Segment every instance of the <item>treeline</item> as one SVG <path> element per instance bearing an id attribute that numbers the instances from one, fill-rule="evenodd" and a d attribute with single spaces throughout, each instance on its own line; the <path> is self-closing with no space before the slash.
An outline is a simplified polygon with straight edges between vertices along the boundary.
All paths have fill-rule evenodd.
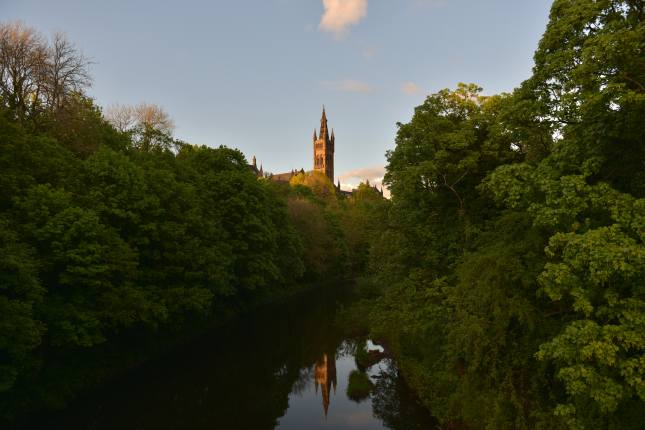
<path id="1" fill-rule="evenodd" d="M 87 60 L 60 34 L 49 40 L 22 24 L 0 25 L 0 417 L 9 418 L 43 402 L 60 405 L 84 384 L 63 389 L 41 376 L 53 356 L 61 362 L 72 356 L 80 367 L 84 352 L 133 332 L 150 335 L 201 320 L 217 321 L 256 304 L 274 300 L 303 288 L 303 284 L 347 275 L 354 265 L 343 232 L 342 212 L 348 203 L 302 186 L 289 187 L 256 178 L 241 152 L 224 147 L 213 148 L 190 145 L 172 138 L 172 120 L 154 104 L 112 108 L 106 116 L 85 92 L 90 82 Z"/>
<path id="2" fill-rule="evenodd" d="M 288 195 L 288 205 L 292 221 L 306 244 L 303 254 L 308 273 L 304 275 L 314 278 L 322 276 L 326 273 L 346 273 L 352 277 L 363 274 L 367 268 L 369 257 L 369 247 L 372 239 L 381 229 L 381 215 L 389 203 L 368 183 L 360 183 L 349 198 L 337 194 L 334 185 L 322 172 L 314 171 L 296 175 L 291 179 L 288 187 L 283 185 L 284 192 Z"/>
<path id="3" fill-rule="evenodd" d="M 460 84 L 456 90 L 443 90 L 429 96 L 407 124 L 399 124 L 395 149 L 388 153 L 387 179 L 392 193 L 391 205 L 382 217 L 384 232 L 374 238 L 370 250 L 372 270 L 383 291 L 370 317 L 375 335 L 387 339 L 412 385 L 447 428 L 528 429 L 638 429 L 645 423 L 645 17 L 644 2 L 631 0 L 583 1 L 556 0 L 552 6 L 549 23 L 536 51 L 533 75 L 511 94 L 483 96 L 479 86 Z"/>

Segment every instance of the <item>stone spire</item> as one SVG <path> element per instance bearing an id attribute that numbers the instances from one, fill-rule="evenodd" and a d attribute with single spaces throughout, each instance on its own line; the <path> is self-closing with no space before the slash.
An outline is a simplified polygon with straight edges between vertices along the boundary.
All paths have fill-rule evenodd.
<path id="1" fill-rule="evenodd" d="M 257 167 L 256 158 L 255 154 L 252 159 L 252 163 L 253 167 Z"/>
<path id="2" fill-rule="evenodd" d="M 327 141 L 328 135 L 327 121 L 325 109 L 324 105 L 323 104 L 323 108 L 321 120 L 320 133 L 319 137 L 324 140 Z"/>

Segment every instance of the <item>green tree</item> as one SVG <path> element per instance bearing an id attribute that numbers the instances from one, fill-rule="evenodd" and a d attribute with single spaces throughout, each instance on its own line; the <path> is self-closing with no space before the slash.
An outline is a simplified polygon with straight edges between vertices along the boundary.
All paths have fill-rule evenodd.
<path id="1" fill-rule="evenodd" d="M 0 392 L 9 390 L 13 385 L 19 374 L 33 365 L 30 354 L 41 342 L 45 327 L 43 323 L 36 317 L 34 307 L 42 302 L 44 291 L 39 281 L 36 261 L 34 260 L 33 251 L 26 245 L 18 241 L 16 232 L 12 231 L 6 219 L 0 219 Z"/>

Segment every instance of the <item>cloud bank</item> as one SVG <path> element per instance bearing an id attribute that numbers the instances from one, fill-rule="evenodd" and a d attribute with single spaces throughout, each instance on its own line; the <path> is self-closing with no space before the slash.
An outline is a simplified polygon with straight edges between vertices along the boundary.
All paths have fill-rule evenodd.
<path id="1" fill-rule="evenodd" d="M 356 24 L 362 20 L 367 14 L 367 10 L 368 0 L 323 0 L 324 12 L 319 25 L 321 30 L 333 33 L 336 37 L 341 38 L 346 32 L 348 27 Z"/>
<path id="2" fill-rule="evenodd" d="M 370 182 L 377 179 L 381 180 L 385 174 L 385 166 L 381 165 L 377 166 L 365 167 L 345 172 L 338 177 L 343 181 L 353 178 L 357 178 L 360 180 L 370 179 Z"/>
<path id="3" fill-rule="evenodd" d="M 342 173 L 338 178 L 341 183 L 341 188 L 345 190 L 351 190 L 357 187 L 361 182 L 365 182 L 365 180 L 369 180 L 369 184 L 378 186 L 379 188 L 383 186 L 383 180 L 385 173 L 385 166 L 380 165 L 378 166 L 373 166 L 360 168 Z M 384 196 L 389 198 L 389 190 L 384 187 Z"/>

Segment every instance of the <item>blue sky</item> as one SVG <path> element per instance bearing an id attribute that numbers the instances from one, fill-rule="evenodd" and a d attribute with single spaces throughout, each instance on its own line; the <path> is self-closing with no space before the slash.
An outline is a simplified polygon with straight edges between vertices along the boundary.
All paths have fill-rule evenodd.
<path id="1" fill-rule="evenodd" d="M 365 177 L 377 181 L 382 175 L 386 150 L 393 148 L 397 122 L 406 122 L 427 94 L 464 82 L 476 82 L 489 94 L 511 90 L 530 75 L 533 53 L 547 23 L 551 0 L 187 0 L 177 1 L 147 0 L 0 0 L 1 21 L 20 20 L 48 35 L 60 30 L 95 62 L 91 68 L 94 80 L 90 93 L 101 106 L 147 102 L 161 105 L 176 122 L 175 136 L 194 144 L 225 145 L 241 149 L 250 159 L 254 154 L 267 171 L 280 172 L 303 167 L 310 170 L 312 162 L 311 135 L 319 123 L 322 103 L 327 109 L 329 123 L 336 133 L 336 173 L 348 187 Z"/>

